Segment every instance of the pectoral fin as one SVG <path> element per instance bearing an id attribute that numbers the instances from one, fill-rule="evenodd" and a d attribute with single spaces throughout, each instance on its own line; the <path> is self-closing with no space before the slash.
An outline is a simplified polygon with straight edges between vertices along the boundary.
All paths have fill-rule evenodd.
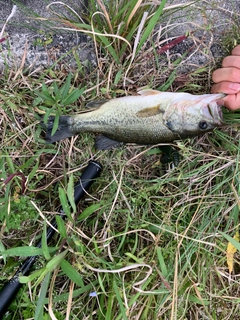
<path id="1" fill-rule="evenodd" d="M 153 116 L 157 115 L 161 113 L 163 113 L 165 112 L 160 109 L 160 105 L 156 105 L 156 106 L 145 108 L 137 112 L 136 115 L 141 118 L 144 118 Z"/>
<path id="2" fill-rule="evenodd" d="M 172 121 L 168 121 L 164 123 L 166 124 L 166 125 L 169 129 L 170 130 L 173 132 L 176 132 L 176 130 Z"/>

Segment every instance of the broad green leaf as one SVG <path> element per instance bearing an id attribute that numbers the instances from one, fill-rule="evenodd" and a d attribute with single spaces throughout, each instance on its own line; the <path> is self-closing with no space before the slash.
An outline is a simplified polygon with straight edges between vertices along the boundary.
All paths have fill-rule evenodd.
<path id="1" fill-rule="evenodd" d="M 47 238 L 47 232 L 46 221 L 44 221 L 43 230 L 41 242 L 42 246 L 43 254 L 46 260 L 49 260 L 51 257 L 48 249 Z"/>
<path id="2" fill-rule="evenodd" d="M 78 218 L 78 221 L 81 221 L 86 219 L 98 209 L 100 208 L 102 204 L 100 203 L 96 204 L 94 204 L 88 207 L 82 212 Z"/>
<path id="3" fill-rule="evenodd" d="M 64 258 L 68 251 L 69 250 L 66 250 L 52 258 L 47 264 L 46 267 L 47 272 L 52 271 L 57 267 Z"/>
<path id="4" fill-rule="evenodd" d="M 32 281 L 39 277 L 44 271 L 44 268 L 40 268 L 42 269 L 39 269 L 33 272 L 28 276 L 19 276 L 19 282 L 22 283 L 27 283 Z"/>
<path id="5" fill-rule="evenodd" d="M 73 222 L 73 220 L 71 216 L 71 212 L 68 200 L 64 189 L 60 187 L 59 188 L 59 197 L 62 207 L 62 208 L 64 212 L 67 216 L 69 219 L 69 220 Z"/>
<path id="6" fill-rule="evenodd" d="M 42 92 L 47 95 L 49 94 L 49 90 L 45 83 L 43 81 L 42 86 Z"/>
<path id="7" fill-rule="evenodd" d="M 76 205 L 74 199 L 74 181 L 72 173 L 69 178 L 69 181 L 67 187 L 67 194 L 69 202 L 72 208 L 74 213 L 76 212 Z"/>
<path id="8" fill-rule="evenodd" d="M 115 87 L 119 82 L 122 76 L 122 70 L 120 69 L 117 73 L 115 77 L 114 83 Z"/>
<path id="9" fill-rule="evenodd" d="M 57 215 L 55 217 L 57 224 L 57 228 L 60 234 L 64 239 L 67 238 L 67 234 L 65 224 L 61 216 Z"/>
<path id="10" fill-rule="evenodd" d="M 0 252 L 6 251 L 5 250 L 5 248 L 2 242 L 0 240 Z M 6 256 L 4 255 L 2 255 L 3 261 L 4 259 L 4 265 L 6 262 Z"/>
<path id="11" fill-rule="evenodd" d="M 43 100 L 44 104 L 51 105 L 52 105 L 56 102 L 55 101 L 51 95 L 47 92 L 48 93 L 43 92 L 45 93 L 39 92 L 35 92 L 38 96 L 39 97 Z"/>
<path id="12" fill-rule="evenodd" d="M 11 256 L 27 257 L 30 256 L 42 255 L 43 252 L 41 248 L 34 247 L 28 246 L 23 246 L 21 247 L 13 248 L 2 251 L 1 252 L 2 255 Z"/>
<path id="13" fill-rule="evenodd" d="M 57 85 L 55 81 L 53 82 L 53 86 L 55 97 L 55 99 L 58 100 L 60 98 L 61 94 L 60 90 Z"/>
<path id="14" fill-rule="evenodd" d="M 75 283 L 81 287 L 84 287 L 84 284 L 81 276 L 72 266 L 69 262 L 64 259 L 60 262 L 60 266 L 62 270 L 69 278 L 71 280 Z"/>
<path id="15" fill-rule="evenodd" d="M 60 89 L 61 94 L 62 98 L 63 101 L 67 96 L 68 93 L 70 89 L 70 87 L 72 75 L 73 74 L 69 73 L 67 79 L 66 78 L 65 82 Z"/>
<path id="16" fill-rule="evenodd" d="M 27 277 L 22 276 L 18 278 L 20 279 L 22 283 L 26 283 L 27 282 L 32 281 L 36 278 L 38 278 L 35 282 L 35 287 L 36 287 L 41 283 L 48 272 L 52 272 L 60 263 L 61 261 L 65 256 L 68 250 L 65 250 L 65 251 L 57 255 L 50 260 L 45 267 L 40 270 L 38 270 Z"/>
<path id="17" fill-rule="evenodd" d="M 84 90 L 84 88 L 80 88 L 82 89 L 75 89 L 70 93 L 66 96 L 66 98 L 62 100 L 62 103 L 65 105 L 69 105 L 77 100 L 82 94 Z"/>

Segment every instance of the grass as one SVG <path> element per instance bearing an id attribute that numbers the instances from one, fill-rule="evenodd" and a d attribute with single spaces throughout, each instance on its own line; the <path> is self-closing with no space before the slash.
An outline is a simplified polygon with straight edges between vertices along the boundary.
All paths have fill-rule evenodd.
<path id="1" fill-rule="evenodd" d="M 98 2 L 90 1 L 90 13 L 83 16 L 83 21 L 68 20 L 58 17 L 61 26 L 86 32 L 95 27 L 101 34 L 92 34 L 97 56 L 97 66 L 88 73 L 83 65 L 77 59 L 78 68 L 68 78 L 65 71 L 51 67 L 40 75 L 30 74 L 19 68 L 12 70 L 6 69 L 0 80 L 0 127 L 1 148 L 0 155 L 0 188 L 1 253 L 1 271 L 0 276 L 2 283 L 13 276 L 21 260 L 33 253 L 25 247 L 42 238 L 42 253 L 35 264 L 30 276 L 21 280 L 28 283 L 19 292 L 4 319 L 162 319 L 239 319 L 239 249 L 234 256 L 234 272 L 230 274 L 227 265 L 226 250 L 230 235 L 232 239 L 239 227 L 239 113 L 226 113 L 225 118 L 235 124 L 226 129 L 216 130 L 208 135 L 174 143 L 181 155 L 179 166 L 175 168 L 161 164 L 157 148 L 130 145 L 110 151 L 94 151 L 94 137 L 86 133 L 77 139 L 63 141 L 54 145 L 46 145 L 41 134 L 39 115 L 54 113 L 73 113 L 84 107 L 86 102 L 98 98 L 102 99 L 135 92 L 138 87 L 145 86 L 171 91 L 178 90 L 201 94 L 210 91 L 210 72 L 218 62 L 211 60 L 204 66 L 197 65 L 187 73 L 181 73 L 182 66 L 193 52 L 185 49 L 181 56 L 171 51 L 172 55 L 157 55 L 157 47 L 172 41 L 167 24 L 159 38 L 157 21 L 169 21 L 175 11 L 185 12 L 182 7 L 167 10 L 167 4 L 140 6 L 141 1 L 120 1 Z M 67 200 L 63 193 L 71 197 L 72 184 L 92 157 L 103 164 L 103 172 L 78 207 L 74 222 L 65 223 L 59 218 L 58 225 L 59 233 L 48 246 L 44 241 L 46 229 L 45 219 L 50 220 Z M 239 30 L 233 20 L 227 39 L 222 39 L 229 49 L 234 45 L 233 38 L 238 42 Z M 188 37 L 194 43 L 200 44 L 197 34 Z M 143 23 L 143 14 L 146 9 L 149 15 Z M 118 35 L 114 37 L 105 36 L 104 32 Z M 107 19 L 115 12 L 115 20 Z M 121 21 L 126 23 L 118 30 Z M 68 104 L 71 94 L 74 99 Z M 3 250 L 12 248 L 12 252 Z M 203 50 L 199 44 L 198 50 Z"/>

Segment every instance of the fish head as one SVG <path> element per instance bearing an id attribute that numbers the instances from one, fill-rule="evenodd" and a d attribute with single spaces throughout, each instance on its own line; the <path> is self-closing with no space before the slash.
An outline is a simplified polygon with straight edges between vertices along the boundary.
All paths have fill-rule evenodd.
<path id="1" fill-rule="evenodd" d="M 210 131 L 217 127 L 220 127 L 224 125 L 222 107 L 216 103 L 217 101 L 224 97 L 224 94 L 208 94 L 196 96 L 192 95 L 184 94 L 179 100 L 180 101 L 175 101 L 174 104 L 167 109 L 164 115 L 164 121 L 168 128 L 175 133 L 179 134 L 180 137 L 185 137 L 197 135 L 206 132 Z"/>

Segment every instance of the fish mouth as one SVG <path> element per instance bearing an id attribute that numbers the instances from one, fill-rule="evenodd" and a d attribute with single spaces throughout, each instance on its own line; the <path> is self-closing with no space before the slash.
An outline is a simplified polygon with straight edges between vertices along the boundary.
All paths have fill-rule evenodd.
<path id="1" fill-rule="evenodd" d="M 204 116 L 211 119 L 216 125 L 221 126 L 225 124 L 224 119 L 223 121 L 223 116 L 222 107 L 220 106 L 215 102 L 216 103 L 210 103 L 204 111 Z"/>

